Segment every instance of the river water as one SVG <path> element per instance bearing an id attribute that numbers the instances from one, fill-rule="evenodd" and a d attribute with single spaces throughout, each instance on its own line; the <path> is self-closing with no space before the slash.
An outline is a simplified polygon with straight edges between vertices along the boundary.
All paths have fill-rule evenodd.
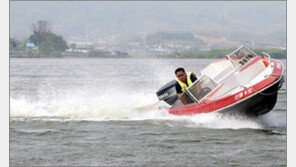
<path id="1" fill-rule="evenodd" d="M 10 58 L 10 65 L 10 166 L 17 166 L 286 166 L 287 160 L 286 102 L 287 104 L 286 81 L 280 91 L 276 106 L 271 112 L 256 119 L 238 118 L 221 115 L 217 113 L 203 114 L 192 116 L 172 116 L 165 111 L 148 111 L 149 107 L 158 101 L 155 93 L 161 86 L 174 78 L 174 70 L 180 66 L 185 67 L 186 71 L 198 72 L 213 60 L 205 59 L 95 59 L 90 58 L 50 59 L 18 59 Z"/>

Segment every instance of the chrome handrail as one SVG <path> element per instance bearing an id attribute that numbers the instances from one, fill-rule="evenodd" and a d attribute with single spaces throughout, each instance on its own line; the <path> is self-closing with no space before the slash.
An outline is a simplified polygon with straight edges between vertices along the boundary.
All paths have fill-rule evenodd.
<path id="1" fill-rule="evenodd" d="M 268 53 L 264 52 L 263 52 L 260 54 L 267 56 L 268 57 L 268 61 L 270 64 L 271 57 Z"/>

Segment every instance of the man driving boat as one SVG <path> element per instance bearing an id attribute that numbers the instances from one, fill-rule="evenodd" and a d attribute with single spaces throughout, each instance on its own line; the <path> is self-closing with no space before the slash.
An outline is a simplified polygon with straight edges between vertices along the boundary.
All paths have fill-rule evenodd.
<path id="1" fill-rule="evenodd" d="M 185 90 L 197 80 L 197 78 L 195 74 L 191 72 L 187 72 L 187 74 L 184 69 L 185 68 L 179 67 L 181 68 L 177 68 L 175 71 L 177 84 L 176 83 L 175 87 L 178 97 L 180 97 Z"/>

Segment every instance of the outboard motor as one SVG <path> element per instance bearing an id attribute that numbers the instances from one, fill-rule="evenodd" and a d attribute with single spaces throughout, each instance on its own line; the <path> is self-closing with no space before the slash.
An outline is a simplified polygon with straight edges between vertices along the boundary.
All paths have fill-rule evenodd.
<path id="1" fill-rule="evenodd" d="M 174 104 L 174 102 L 178 99 L 178 95 L 176 93 L 175 86 L 177 83 L 177 81 L 175 80 L 173 80 L 171 81 L 160 88 L 156 93 L 158 97 L 159 100 L 163 100 L 170 105 Z"/>

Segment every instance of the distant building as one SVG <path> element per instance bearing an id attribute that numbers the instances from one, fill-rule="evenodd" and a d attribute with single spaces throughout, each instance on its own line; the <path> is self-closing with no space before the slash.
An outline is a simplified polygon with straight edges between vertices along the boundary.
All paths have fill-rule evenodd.
<path id="1" fill-rule="evenodd" d="M 71 49 L 67 49 L 66 52 L 71 53 L 86 53 L 90 52 L 90 50 L 85 48 L 79 48 L 75 49 L 69 48 Z"/>
<path id="2" fill-rule="evenodd" d="M 37 51 L 38 49 L 38 48 L 35 44 L 31 43 L 26 43 L 26 48 L 28 48 L 30 50 Z"/>
<path id="3" fill-rule="evenodd" d="M 118 51 L 114 51 L 111 53 L 113 56 L 125 58 L 128 57 L 128 53 L 126 52 Z"/>
<path id="4" fill-rule="evenodd" d="M 80 48 L 89 49 L 93 48 L 93 45 L 95 45 L 91 42 L 85 42 L 73 41 L 69 41 L 67 42 L 72 43 L 76 45 L 76 48 Z"/>
<path id="5" fill-rule="evenodd" d="M 31 48 L 29 47 L 33 48 L 31 47 L 37 47 L 32 43 L 26 43 L 26 47 Z"/>

